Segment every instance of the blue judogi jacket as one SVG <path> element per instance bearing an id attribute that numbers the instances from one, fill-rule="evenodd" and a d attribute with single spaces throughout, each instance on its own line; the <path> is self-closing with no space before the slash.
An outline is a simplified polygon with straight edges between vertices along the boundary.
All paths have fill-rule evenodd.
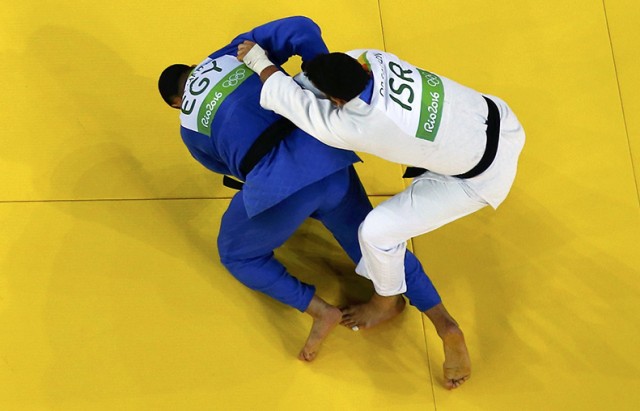
<path id="1" fill-rule="evenodd" d="M 361 160 L 354 152 L 330 148 L 297 128 L 264 157 L 245 177 L 239 169 L 241 161 L 253 143 L 263 131 L 281 117 L 273 112 L 261 108 L 259 101 L 262 84 L 257 74 L 252 74 L 223 101 L 215 113 L 210 126 L 211 136 L 181 126 L 181 136 L 192 156 L 207 168 L 217 173 L 231 175 L 244 181 L 243 198 L 249 218 L 275 205 L 299 190 Z M 237 46 L 246 40 L 253 41 L 266 50 L 271 61 L 279 67 L 293 55 L 300 55 L 305 62 L 328 50 L 321 37 L 320 28 L 311 20 L 305 17 L 291 17 L 265 24 L 235 38 L 225 47 L 211 54 L 209 58 L 214 59 L 228 55 L 237 56 Z"/>

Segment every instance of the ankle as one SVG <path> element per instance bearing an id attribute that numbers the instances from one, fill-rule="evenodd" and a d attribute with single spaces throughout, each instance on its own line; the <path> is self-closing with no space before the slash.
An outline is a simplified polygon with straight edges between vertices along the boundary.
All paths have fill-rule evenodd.
<path id="1" fill-rule="evenodd" d="M 307 309 L 305 312 L 315 319 L 322 317 L 326 313 L 330 310 L 336 308 L 329 304 L 319 297 L 314 296 Z"/>
<path id="2" fill-rule="evenodd" d="M 455 321 L 447 321 L 445 324 L 438 327 L 437 332 L 441 339 L 456 338 L 460 338 L 460 337 L 464 338 L 463 332 L 459 326 Z"/>
<path id="3" fill-rule="evenodd" d="M 380 308 L 387 309 L 393 308 L 404 303 L 404 299 L 403 299 L 402 295 L 386 296 L 382 296 L 376 293 L 375 292 L 370 301 L 370 303 Z"/>

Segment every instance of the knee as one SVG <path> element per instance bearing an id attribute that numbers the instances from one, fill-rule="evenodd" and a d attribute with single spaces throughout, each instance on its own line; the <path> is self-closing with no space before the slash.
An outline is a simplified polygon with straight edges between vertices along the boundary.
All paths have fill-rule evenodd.
<path id="1" fill-rule="evenodd" d="M 225 231 L 221 229 L 217 239 L 217 249 L 221 263 L 226 267 L 228 263 L 232 263 L 234 261 L 234 257 L 232 251 L 234 249 L 232 246 L 233 241 L 229 237 L 224 235 Z"/>
<path id="2" fill-rule="evenodd" d="M 358 231 L 358 236 L 360 243 L 375 247 L 381 249 L 391 248 L 397 244 L 390 244 L 388 233 L 385 227 L 385 222 L 381 215 L 374 210 L 370 212 L 361 224 Z"/>
<path id="3" fill-rule="evenodd" d="M 241 261 L 240 259 L 236 258 L 229 251 L 218 248 L 219 259 L 221 263 L 228 271 L 232 271 L 236 266 L 240 265 Z"/>
<path id="4" fill-rule="evenodd" d="M 274 279 L 267 275 L 262 271 L 266 261 L 262 258 L 241 259 L 235 258 L 224 258 L 221 256 L 220 260 L 223 266 L 241 283 L 252 290 L 261 291 L 271 286 Z"/>
<path id="5" fill-rule="evenodd" d="M 219 259 L 221 263 L 233 276 L 244 284 L 251 288 L 255 288 L 252 285 L 251 273 L 248 267 L 250 259 L 244 258 L 238 255 L 237 251 L 232 247 L 225 246 L 224 242 L 218 239 L 218 249 Z"/>
<path id="6" fill-rule="evenodd" d="M 219 249 L 219 258 L 221 263 L 226 269 L 231 274 L 241 283 L 252 290 L 263 291 L 271 286 L 282 274 L 285 268 L 274 261 L 272 253 L 257 255 L 253 255 L 231 247 Z"/>
<path id="7" fill-rule="evenodd" d="M 261 253 L 257 251 L 252 247 L 250 242 L 245 241 L 236 235 L 229 235 L 228 230 L 220 231 L 217 241 L 217 249 L 220 261 L 229 271 L 233 272 L 238 270 L 245 266 L 247 261 L 252 260 L 256 257 L 261 257 Z"/>

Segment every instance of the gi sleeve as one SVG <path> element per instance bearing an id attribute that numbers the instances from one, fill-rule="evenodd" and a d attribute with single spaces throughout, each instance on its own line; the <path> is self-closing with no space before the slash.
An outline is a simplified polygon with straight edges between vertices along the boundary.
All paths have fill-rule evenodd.
<path id="1" fill-rule="evenodd" d="M 277 20 L 260 26 L 248 32 L 239 35 L 225 48 L 230 54 L 237 55 L 237 46 L 245 40 L 249 40 L 258 44 L 268 53 L 268 57 L 275 65 L 280 66 L 286 62 L 292 55 L 299 55 L 303 61 L 308 61 L 320 54 L 328 53 L 328 49 L 321 36 L 321 28 L 309 18 L 301 16 L 295 16 Z"/>
<path id="2" fill-rule="evenodd" d="M 264 84 L 261 93 L 260 103 L 263 108 L 269 109 L 289 119 L 299 128 L 327 145 L 341 149 L 354 150 L 359 149 L 350 141 L 349 136 L 360 132 L 358 125 L 355 121 L 357 114 L 351 113 L 343 113 L 333 105 L 330 100 L 317 98 L 312 91 L 302 89 L 292 78 L 281 72 L 276 72 L 270 76 Z"/>

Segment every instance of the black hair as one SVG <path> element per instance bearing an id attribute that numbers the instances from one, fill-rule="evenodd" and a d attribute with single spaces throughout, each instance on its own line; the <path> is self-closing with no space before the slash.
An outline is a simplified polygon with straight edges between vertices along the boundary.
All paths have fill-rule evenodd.
<path id="1" fill-rule="evenodd" d="M 321 91 L 331 97 L 338 98 L 348 101 L 359 95 L 365 88 L 369 79 L 369 74 L 358 61 L 345 53 L 334 52 L 327 54 L 322 54 L 305 63 L 303 68 L 310 81 Z"/>
<path id="2" fill-rule="evenodd" d="M 166 68 L 160 75 L 158 83 L 159 92 L 164 100 L 168 105 L 172 105 L 172 99 L 176 97 L 181 97 L 181 92 L 180 77 L 186 72 L 191 70 L 190 66 L 182 64 L 175 64 Z"/>

